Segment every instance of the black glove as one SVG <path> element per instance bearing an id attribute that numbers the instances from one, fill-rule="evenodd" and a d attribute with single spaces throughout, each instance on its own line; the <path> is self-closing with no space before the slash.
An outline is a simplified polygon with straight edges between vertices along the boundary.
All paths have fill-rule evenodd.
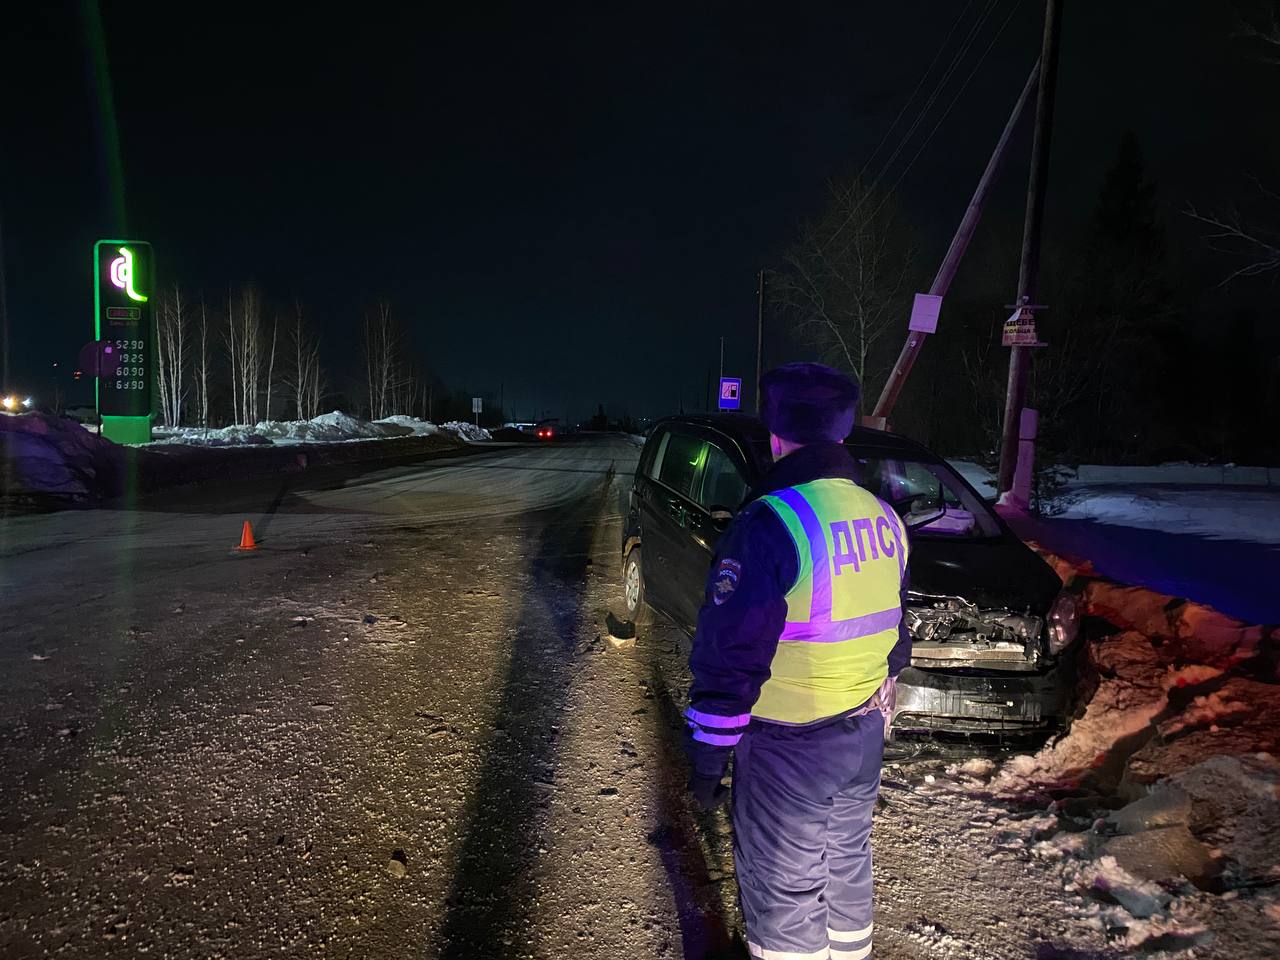
<path id="1" fill-rule="evenodd" d="M 700 809 L 706 811 L 712 810 L 726 802 L 730 794 L 729 788 L 724 785 L 719 776 L 711 776 L 699 774 L 695 772 L 691 777 L 688 788 L 693 795 Z"/>
<path id="2" fill-rule="evenodd" d="M 724 803 L 729 796 L 729 789 L 720 783 L 726 772 L 732 752 L 732 748 L 707 744 L 687 734 L 685 744 L 692 771 L 688 787 L 702 810 L 710 810 Z"/>

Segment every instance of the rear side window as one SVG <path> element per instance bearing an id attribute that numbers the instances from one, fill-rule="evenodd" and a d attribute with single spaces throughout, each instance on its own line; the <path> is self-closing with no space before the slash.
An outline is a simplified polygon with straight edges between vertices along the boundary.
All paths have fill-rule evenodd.
<path id="1" fill-rule="evenodd" d="M 644 474 L 653 480 L 657 480 L 665 451 L 670 438 L 670 431 L 665 430 L 651 438 L 645 450 L 645 462 L 643 468 Z"/>
<path id="2" fill-rule="evenodd" d="M 731 458 L 717 445 L 708 443 L 706 448 L 705 463 L 698 502 L 705 508 L 720 507 L 733 511 L 737 510 L 745 496 L 747 488 L 744 478 Z"/>
<path id="3" fill-rule="evenodd" d="M 699 468 L 702 455 L 703 442 L 696 437 L 676 432 L 670 432 L 664 437 L 653 467 L 657 480 L 662 484 L 686 497 L 692 497 L 693 485 Z"/>

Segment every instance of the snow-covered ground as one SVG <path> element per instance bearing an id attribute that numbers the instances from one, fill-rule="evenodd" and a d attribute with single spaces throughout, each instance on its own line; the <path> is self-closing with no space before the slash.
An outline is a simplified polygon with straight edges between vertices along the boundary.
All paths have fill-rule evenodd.
<path id="1" fill-rule="evenodd" d="M 1172 463 L 1145 467 L 1082 465 L 1068 477 L 1058 498 L 1060 508 L 1054 518 L 1088 520 L 1111 525 L 1173 532 L 1210 538 L 1280 545 L 1280 485 L 1269 478 L 1280 474 L 1280 470 L 1268 468 L 1239 468 Z M 954 459 L 949 463 L 985 497 L 995 499 L 995 475 L 977 462 Z"/>
<path id="2" fill-rule="evenodd" d="M 1018 859 L 1038 862 L 1061 882 L 1060 910 L 1121 948 L 1178 953 L 1191 950 L 1216 956 L 1273 956 L 1280 939 L 1280 787 L 1280 692 L 1269 630 L 1242 624 L 1211 609 L 1091 576 L 1091 571 L 1051 557 L 1056 568 L 1081 589 L 1089 615 L 1110 622 L 1117 632 L 1091 637 L 1085 654 L 1098 684 L 1071 730 L 1035 753 L 995 760 L 974 759 L 929 773 L 915 790 L 939 803 L 961 803 L 971 810 L 973 822 L 996 835 L 997 847 Z"/>
<path id="3" fill-rule="evenodd" d="M 440 425 L 408 416 L 398 415 L 375 421 L 368 421 L 353 417 L 340 411 L 334 411 L 309 420 L 289 421 L 263 421 L 253 425 L 239 425 L 210 429 L 195 427 L 155 428 L 155 443 L 210 445 L 214 446 L 252 444 L 293 444 L 313 442 L 334 442 L 399 437 L 432 435 L 442 430 L 454 433 L 469 441 L 485 441 L 491 439 L 489 431 L 466 422 L 452 421 Z"/>
<path id="4" fill-rule="evenodd" d="M 1122 582 L 1140 584 L 1166 594 L 1188 597 L 1253 622 L 1280 623 L 1280 597 L 1273 585 L 1280 581 L 1280 486 L 1265 484 L 1277 471 L 1264 468 L 1205 467 L 1185 464 L 1168 464 L 1149 467 L 1084 466 L 1065 484 L 1057 498 L 1058 512 L 1051 518 L 1009 517 L 1019 535 L 1040 541 L 1056 552 L 1090 560 L 1099 571 Z M 950 461 L 983 496 L 995 497 L 992 473 L 974 462 Z"/>

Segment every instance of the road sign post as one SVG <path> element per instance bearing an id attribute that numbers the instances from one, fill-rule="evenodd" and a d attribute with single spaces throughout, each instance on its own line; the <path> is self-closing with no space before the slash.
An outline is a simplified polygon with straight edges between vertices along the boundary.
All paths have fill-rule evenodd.
<path id="1" fill-rule="evenodd" d="M 102 435 L 119 443 L 150 442 L 155 371 L 155 331 L 152 301 L 154 274 L 152 247 L 144 241 L 101 240 L 94 244 L 94 310 L 95 336 L 100 348 L 96 384 L 96 399 Z"/>
<path id="2" fill-rule="evenodd" d="M 719 390 L 718 409 L 724 411 L 738 411 L 741 406 L 741 378 L 721 377 Z"/>

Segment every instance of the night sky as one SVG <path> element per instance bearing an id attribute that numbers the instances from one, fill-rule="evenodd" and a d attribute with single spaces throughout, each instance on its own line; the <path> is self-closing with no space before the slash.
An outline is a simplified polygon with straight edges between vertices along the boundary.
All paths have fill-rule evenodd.
<path id="1" fill-rule="evenodd" d="M 1035 0 L 813 4 L 469 4 L 445 14 L 436 5 L 152 4 L 133 0 L 100 5 L 124 173 L 126 224 L 116 223 L 103 111 L 90 64 L 94 33 L 78 4 L 36 3 L 5 11 L 0 136 L 0 227 L 3 231 L 10 383 L 38 391 L 54 360 L 70 365 L 91 331 L 90 247 L 94 239 L 122 232 L 154 243 L 161 272 L 222 307 L 228 284 L 252 280 L 283 310 L 299 297 L 320 327 L 332 382 L 355 370 L 361 310 L 389 298 L 427 363 L 453 388 L 504 394 L 517 414 L 586 415 L 598 402 L 642 417 L 702 401 L 706 373 L 717 366 L 719 336 L 728 337 L 727 373 L 753 374 L 756 270 L 776 263 L 799 221 L 820 211 L 827 179 L 857 172 L 889 127 L 962 10 L 962 31 L 990 6 L 989 20 L 956 77 L 963 79 L 1003 23 L 1005 27 L 970 85 L 909 172 L 918 136 L 889 171 L 908 217 L 923 230 L 925 263 L 936 264 L 1039 47 L 1043 6 Z M 1247 174 L 1270 175 L 1280 157 L 1274 106 L 1280 68 L 1259 65 L 1231 35 L 1235 16 L 1229 3 L 1066 0 L 1048 232 L 1079 230 L 1125 129 L 1136 132 L 1158 187 L 1176 254 L 1208 277 L 1212 270 L 1180 208 L 1248 197 Z M 1014 156 L 989 225 L 1017 250 L 1026 150 Z M 803 349 L 772 333 L 769 360 L 803 356 Z"/>

